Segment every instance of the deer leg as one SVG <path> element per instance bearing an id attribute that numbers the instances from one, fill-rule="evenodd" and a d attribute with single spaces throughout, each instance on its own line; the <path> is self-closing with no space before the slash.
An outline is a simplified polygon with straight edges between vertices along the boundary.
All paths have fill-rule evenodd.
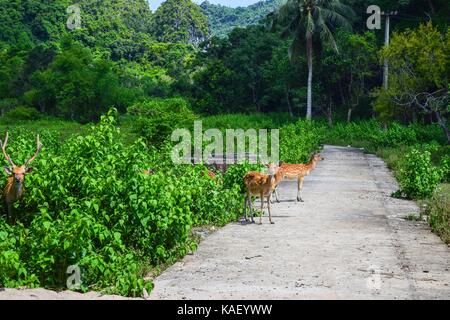
<path id="1" fill-rule="evenodd" d="M 299 177 L 298 180 L 298 187 L 297 198 L 297 202 L 300 201 L 300 202 L 304 202 L 304 201 L 301 197 L 301 189 L 302 191 L 304 177 Z"/>
<path id="2" fill-rule="evenodd" d="M 244 220 L 247 221 L 247 205 L 248 199 L 247 194 L 244 199 Z M 239 222 L 239 218 L 238 216 L 238 220 Z"/>
<path id="3" fill-rule="evenodd" d="M 272 220 L 271 210 L 270 203 L 269 199 L 271 198 L 271 194 L 270 193 L 267 199 L 268 205 L 269 220 L 271 224 L 275 224 L 274 223 Z"/>
<path id="4" fill-rule="evenodd" d="M 254 223 L 254 216 L 252 200 L 251 195 L 249 195 L 248 200 L 249 207 L 251 218 L 252 223 Z"/>
<path id="5" fill-rule="evenodd" d="M 263 192 L 260 193 L 261 205 L 260 220 L 259 224 L 262 225 L 262 218 L 263 212 L 264 200 L 264 196 Z"/>
<path id="6" fill-rule="evenodd" d="M 277 189 L 278 191 L 278 186 L 277 188 L 275 188 L 274 192 L 275 194 L 276 200 L 279 204 L 280 202 L 279 195 Z"/>
<path id="7" fill-rule="evenodd" d="M 278 187 L 277 188 L 276 187 L 271 195 L 270 200 L 271 204 L 275 203 L 274 202 L 272 196 L 272 194 L 275 194 L 275 198 L 278 204 L 279 202 L 280 204 L 279 196 L 277 191 Z"/>

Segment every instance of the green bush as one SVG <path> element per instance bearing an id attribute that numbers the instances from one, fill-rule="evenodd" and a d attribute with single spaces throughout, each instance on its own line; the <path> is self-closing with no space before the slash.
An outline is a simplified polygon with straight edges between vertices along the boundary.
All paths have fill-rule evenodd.
<path id="1" fill-rule="evenodd" d="M 181 98 L 159 99 L 153 99 L 138 103 L 129 108 L 128 109 L 128 113 L 137 117 L 136 127 L 139 134 L 144 137 L 149 144 L 159 146 L 169 139 L 174 129 L 179 128 L 192 128 L 196 117 L 189 107 L 189 105 L 185 99 Z"/>
<path id="2" fill-rule="evenodd" d="M 437 185 L 441 179 L 441 170 L 433 166 L 431 162 L 431 153 L 427 150 L 420 150 L 413 147 L 405 156 L 399 165 L 398 180 L 401 187 L 401 191 L 408 197 L 413 198 L 423 198 L 431 196 Z"/>
<path id="3" fill-rule="evenodd" d="M 280 133 L 280 160 L 289 163 L 305 163 L 310 159 L 311 153 L 319 150 L 325 133 L 325 126 L 311 121 L 300 120 L 294 124 L 287 125 L 281 128 Z"/>
<path id="4" fill-rule="evenodd" d="M 25 120 L 35 120 L 39 118 L 40 117 L 40 113 L 34 108 L 20 106 L 15 108 L 14 108 L 5 113 L 5 118 L 10 121 Z"/>
<path id="5" fill-rule="evenodd" d="M 412 145 L 416 144 L 418 140 L 417 137 L 416 132 L 414 128 L 410 126 L 404 126 L 394 122 L 389 127 L 386 131 L 381 131 L 380 138 L 378 142 L 379 146 L 386 146 L 393 147 L 403 145 Z"/>
<path id="6" fill-rule="evenodd" d="M 195 246 L 189 235 L 192 226 L 211 223 L 224 224 L 236 218 L 241 209 L 243 199 L 238 186 L 225 188 L 220 177 L 215 181 L 202 173 L 204 166 L 173 165 L 170 158 L 170 146 L 164 144 L 160 150 L 149 148 L 140 138 L 130 146 L 124 144 L 123 139 L 115 125 L 116 114 L 111 112 L 86 135 L 75 136 L 60 144 L 44 134 L 41 140 L 45 146 L 33 165 L 36 170 L 25 178 L 26 194 L 15 206 L 16 224 L 9 226 L 0 218 L 0 287 L 64 287 L 67 277 L 67 266 L 77 265 L 81 268 L 82 291 L 97 290 L 131 296 L 140 296 L 144 287 L 150 290 L 152 286 L 151 282 L 143 279 L 148 269 L 162 262 L 170 262 L 185 254 Z M 10 155 L 18 162 L 22 161 L 32 153 L 35 147 L 35 135 L 21 128 L 11 132 Z M 155 175 L 142 174 L 141 169 L 150 167 L 155 168 Z M 2 202 L 0 210 L 6 210 Z"/>
<path id="7" fill-rule="evenodd" d="M 428 216 L 429 214 L 429 222 L 434 232 L 438 234 L 445 243 L 450 243 L 450 185 L 448 184 L 437 188 L 432 197 L 428 202 L 427 211 Z"/>
<path id="8" fill-rule="evenodd" d="M 326 134 L 326 139 L 328 143 L 334 143 L 342 145 L 350 145 L 356 147 L 364 147 L 370 152 L 374 152 L 381 148 L 408 146 L 436 141 L 440 143 L 445 143 L 441 129 L 436 125 L 429 125 L 425 126 L 416 124 L 405 126 L 395 122 L 392 123 L 385 129 L 382 124 L 374 120 L 364 121 L 348 123 L 338 123 L 328 130 Z"/>
<path id="9" fill-rule="evenodd" d="M 443 181 L 446 182 L 450 182 L 450 157 L 449 155 L 445 155 L 442 159 L 441 163 L 442 177 Z"/>

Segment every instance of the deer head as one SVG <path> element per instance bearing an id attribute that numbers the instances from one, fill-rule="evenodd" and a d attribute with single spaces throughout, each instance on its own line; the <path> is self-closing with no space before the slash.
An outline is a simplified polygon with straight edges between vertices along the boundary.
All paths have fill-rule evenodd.
<path id="1" fill-rule="evenodd" d="M 322 154 L 316 153 L 312 155 L 312 157 L 315 162 L 324 161 L 325 159 L 320 155 Z"/>
<path id="2" fill-rule="evenodd" d="M 9 175 L 12 180 L 13 185 L 6 186 L 7 189 L 9 187 L 10 190 L 5 190 L 8 194 L 5 195 L 8 202 L 12 202 L 16 200 L 20 197 L 23 191 L 23 184 L 25 175 L 30 173 L 34 170 L 28 166 L 33 162 L 40 152 L 43 146 L 40 141 L 38 134 L 37 137 L 37 149 L 33 157 L 29 158 L 24 165 L 20 166 L 15 165 L 11 158 L 6 151 L 8 140 L 9 135 L 7 131 L 4 143 L 0 139 L 0 146 L 4 155 L 6 159 L 9 163 L 9 166 L 4 167 L 5 172 Z"/>
<path id="3" fill-rule="evenodd" d="M 264 166 L 268 169 L 268 173 L 270 177 L 272 177 L 276 175 L 280 169 L 280 168 L 279 164 L 272 163 L 264 164 Z"/>
<path id="4" fill-rule="evenodd" d="M 311 169 L 315 169 L 317 164 L 317 162 L 326 160 L 318 153 L 316 153 L 311 156 L 310 164 L 309 165 L 313 168 Z"/>

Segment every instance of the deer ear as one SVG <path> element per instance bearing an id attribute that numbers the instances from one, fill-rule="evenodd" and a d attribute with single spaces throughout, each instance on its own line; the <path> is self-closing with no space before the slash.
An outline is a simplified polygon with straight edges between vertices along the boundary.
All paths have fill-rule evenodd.
<path id="1" fill-rule="evenodd" d="M 5 172 L 9 175 L 12 175 L 13 173 L 11 169 L 9 167 L 5 166 L 4 168 Z"/>
<path id="2" fill-rule="evenodd" d="M 27 174 L 33 172 L 34 169 L 32 168 L 27 168 L 26 171 Z"/>

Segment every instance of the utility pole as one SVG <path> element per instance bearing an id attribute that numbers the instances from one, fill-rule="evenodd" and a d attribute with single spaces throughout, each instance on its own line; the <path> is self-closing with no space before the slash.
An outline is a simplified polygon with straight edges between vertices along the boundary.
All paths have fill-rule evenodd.
<path id="1" fill-rule="evenodd" d="M 382 13 L 383 16 L 385 16 L 385 44 L 386 48 L 389 45 L 390 41 L 390 17 L 393 16 L 397 15 L 399 13 L 396 11 L 392 11 L 390 12 Z M 384 63 L 383 86 L 386 91 L 388 89 L 389 79 L 389 62 L 387 58 L 385 58 Z"/>

